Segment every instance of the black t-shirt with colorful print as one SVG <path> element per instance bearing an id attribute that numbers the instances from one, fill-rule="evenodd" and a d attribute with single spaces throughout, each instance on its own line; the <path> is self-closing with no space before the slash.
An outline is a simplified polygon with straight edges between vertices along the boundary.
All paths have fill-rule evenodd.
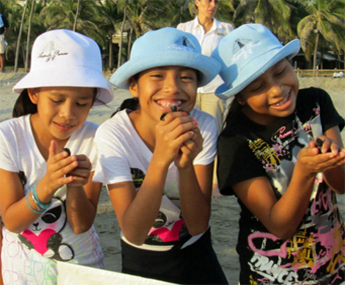
<path id="1" fill-rule="evenodd" d="M 316 178 L 308 209 L 295 235 L 290 240 L 282 240 L 271 234 L 255 216 L 238 200 L 241 206 L 240 229 L 237 248 L 240 258 L 241 267 L 240 280 L 241 284 L 301 284 L 339 284 L 345 281 L 345 227 L 337 206 L 336 195 L 323 180 L 323 176 L 320 172 Z M 218 146 L 219 155 L 218 168 L 218 176 L 221 193 L 225 195 L 234 195 L 232 185 L 242 181 L 261 176 L 266 176 L 273 187 L 277 199 L 281 198 L 288 187 L 299 151 L 308 144 L 310 140 L 335 126 L 344 127 L 344 120 L 337 112 L 330 97 L 324 90 L 316 88 L 308 88 L 299 90 L 295 112 L 289 116 L 278 120 L 274 124 L 267 126 L 256 124 L 240 112 L 235 115 L 220 136 Z"/>

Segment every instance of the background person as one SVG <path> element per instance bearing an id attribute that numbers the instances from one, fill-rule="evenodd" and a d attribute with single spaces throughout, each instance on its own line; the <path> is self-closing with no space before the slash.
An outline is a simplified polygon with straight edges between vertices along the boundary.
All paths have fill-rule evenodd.
<path id="1" fill-rule="evenodd" d="M 0 73 L 4 71 L 5 63 L 5 53 L 7 45 L 7 43 L 6 41 L 8 37 L 10 29 L 9 24 L 7 19 L 4 15 L 0 14 Z"/>
<path id="2" fill-rule="evenodd" d="M 217 20 L 214 16 L 216 13 L 218 6 L 218 0 L 195 0 L 195 5 L 197 9 L 197 15 L 195 19 L 184 23 L 180 23 L 176 28 L 180 30 L 191 33 L 197 38 L 201 46 L 202 54 L 209 56 L 211 56 L 212 51 L 217 47 L 221 39 L 226 35 L 231 32 L 234 28 L 231 24 Z M 197 105 L 199 105 L 201 110 L 206 112 L 216 118 L 219 132 L 222 128 L 223 124 L 224 102 L 217 97 L 216 97 L 214 93 L 217 87 L 224 83 L 218 74 L 211 82 L 204 86 L 198 88 L 197 101 Z M 214 197 L 218 197 L 219 195 L 216 172 L 216 164 L 215 164 L 213 180 L 213 193 Z"/>

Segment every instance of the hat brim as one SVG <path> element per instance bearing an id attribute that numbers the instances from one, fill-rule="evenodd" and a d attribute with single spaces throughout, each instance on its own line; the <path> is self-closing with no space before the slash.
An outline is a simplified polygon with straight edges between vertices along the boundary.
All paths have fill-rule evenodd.
<path id="1" fill-rule="evenodd" d="M 124 89 L 128 89 L 129 85 L 129 79 L 136 74 L 145 70 L 152 68 L 166 66 L 182 66 L 198 70 L 201 74 L 201 80 L 199 86 L 203 86 L 209 83 L 219 73 L 221 66 L 217 61 L 207 56 L 193 52 L 183 51 L 170 51 L 168 52 L 158 53 L 142 57 L 132 58 L 117 69 L 111 77 L 109 81 L 117 87 Z"/>
<path id="2" fill-rule="evenodd" d="M 230 87 L 225 84 L 223 84 L 217 88 L 215 92 L 216 96 L 221 99 L 225 100 L 232 96 L 236 95 L 252 82 L 264 73 L 270 68 L 281 60 L 285 58 L 292 58 L 299 52 L 300 48 L 300 42 L 297 38 L 287 44 L 281 48 L 272 50 L 259 57 L 252 61 L 241 71 L 241 75 L 236 78 L 232 83 Z"/>
<path id="3" fill-rule="evenodd" d="M 83 87 L 98 88 L 99 90 L 94 105 L 100 105 L 110 103 L 114 96 L 110 85 L 101 73 L 91 68 L 78 66 L 77 67 L 69 66 L 68 67 L 62 66 L 59 68 L 55 68 L 31 71 L 24 77 L 12 88 L 15 93 L 21 93 L 25 89 L 43 87 Z"/>

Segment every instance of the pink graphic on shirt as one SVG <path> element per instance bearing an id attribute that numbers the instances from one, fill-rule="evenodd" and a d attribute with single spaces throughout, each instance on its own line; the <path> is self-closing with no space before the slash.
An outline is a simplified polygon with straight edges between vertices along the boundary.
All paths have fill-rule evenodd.
<path id="1" fill-rule="evenodd" d="M 32 244 L 37 252 L 41 253 L 43 255 L 48 250 L 47 243 L 50 237 L 56 233 L 56 231 L 55 230 L 47 229 L 45 230 L 44 230 L 38 235 L 29 230 L 25 230 L 22 234 L 22 236 L 23 236 L 29 240 Z"/>
<path id="2" fill-rule="evenodd" d="M 185 223 L 184 220 L 179 220 L 175 222 L 171 230 L 170 229 L 166 227 L 162 227 L 157 229 L 154 229 L 150 231 L 149 235 L 155 235 L 157 236 L 164 242 L 178 241 L 179 239 L 179 234 L 182 227 Z"/>

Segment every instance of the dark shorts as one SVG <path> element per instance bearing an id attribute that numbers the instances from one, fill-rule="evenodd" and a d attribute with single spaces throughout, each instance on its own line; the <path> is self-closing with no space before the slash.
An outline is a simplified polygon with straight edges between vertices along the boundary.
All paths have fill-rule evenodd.
<path id="1" fill-rule="evenodd" d="M 122 250 L 122 272 L 128 274 L 180 284 L 228 284 L 227 280 L 211 244 L 211 239 L 210 228 L 197 242 L 183 249 L 174 249 L 167 251 L 152 251 L 139 249 L 131 246 L 121 240 Z"/>

